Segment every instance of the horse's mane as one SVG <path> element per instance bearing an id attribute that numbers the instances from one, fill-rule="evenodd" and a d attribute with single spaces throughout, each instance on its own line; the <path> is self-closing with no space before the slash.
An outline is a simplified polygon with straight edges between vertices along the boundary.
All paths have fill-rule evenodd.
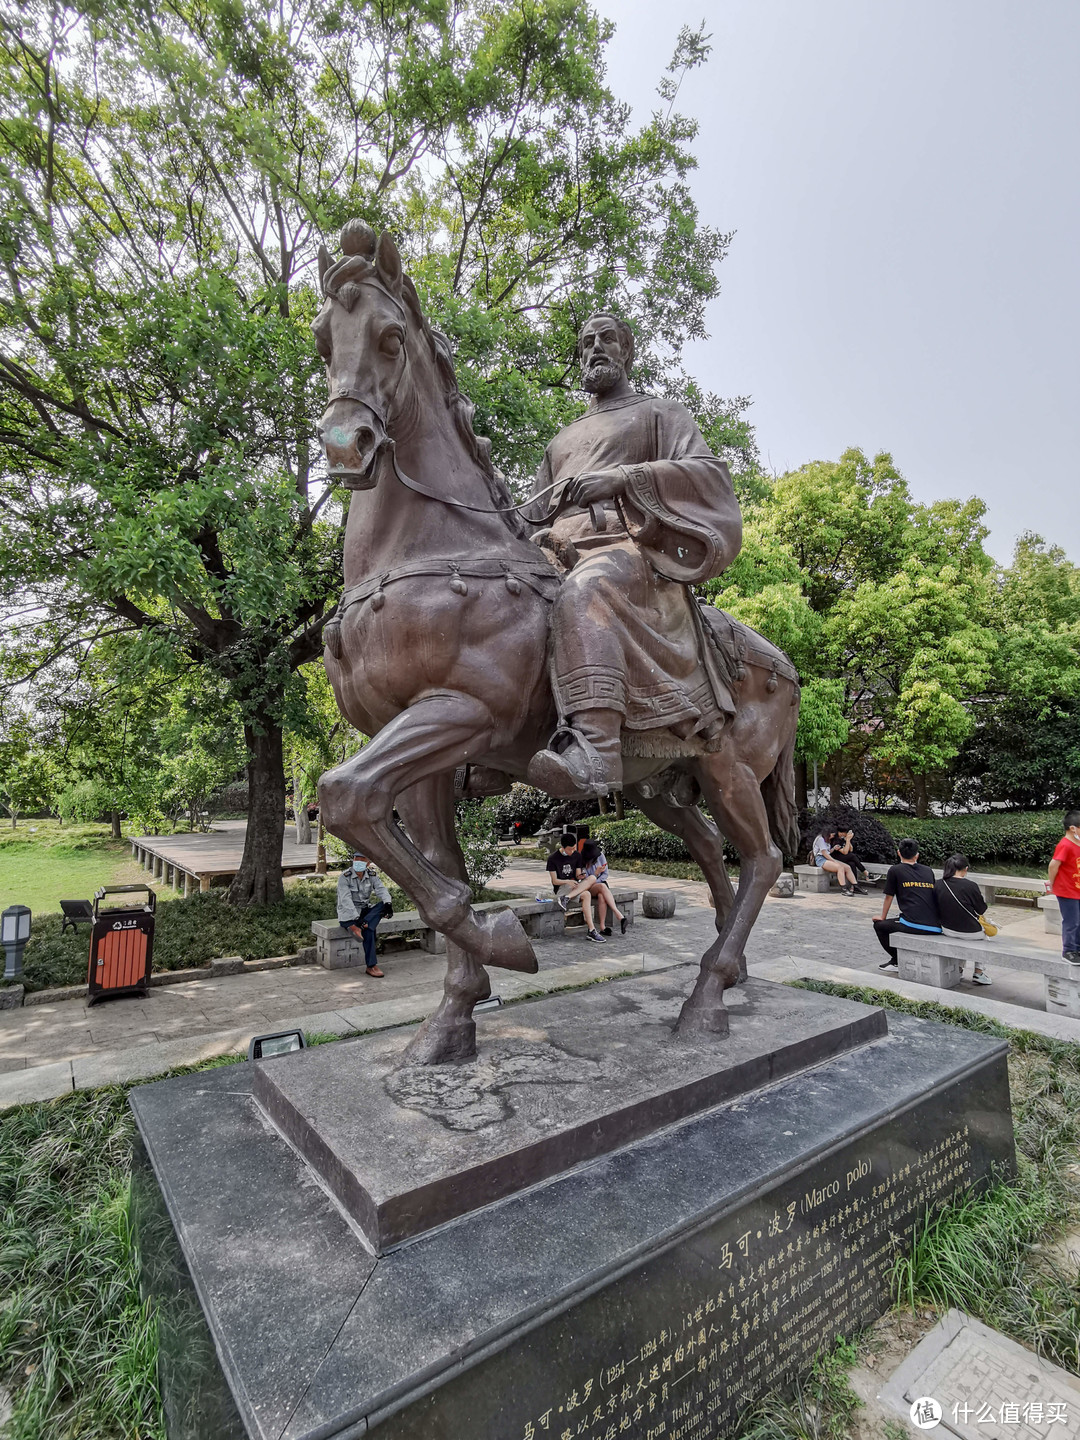
<path id="1" fill-rule="evenodd" d="M 476 406 L 460 390 L 457 382 L 451 343 L 448 337 L 430 323 L 421 306 L 414 282 L 406 275 L 402 275 L 401 300 L 389 290 L 378 275 L 373 261 L 361 254 L 347 254 L 323 273 L 322 286 L 324 295 L 341 303 L 350 312 L 366 285 L 375 286 L 396 303 L 403 305 L 416 330 L 428 344 L 447 406 L 468 453 L 483 475 L 495 507 L 500 509 L 512 506 L 514 501 L 504 478 L 491 461 L 491 442 L 487 437 L 477 434 L 472 423 Z M 519 535 L 526 535 L 526 527 L 518 512 L 512 511 L 502 517 L 512 531 Z"/>

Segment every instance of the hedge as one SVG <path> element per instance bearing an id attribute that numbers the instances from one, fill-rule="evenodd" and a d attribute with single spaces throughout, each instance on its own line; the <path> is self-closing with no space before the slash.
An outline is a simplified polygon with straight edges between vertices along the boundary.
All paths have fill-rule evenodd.
<path id="1" fill-rule="evenodd" d="M 1007 863 L 1027 866 L 1038 872 L 1044 871 L 1062 834 L 1062 811 L 1047 812 L 1003 812 L 924 819 L 884 814 L 878 816 L 897 839 L 911 837 L 919 843 L 921 858 L 931 865 L 940 866 L 953 853 L 964 853 L 974 865 L 982 867 L 996 863 Z"/>
<path id="2" fill-rule="evenodd" d="M 643 814 L 639 812 L 627 816 L 621 821 L 611 817 L 588 816 L 591 837 L 602 841 L 608 859 L 623 858 L 647 860 L 688 861 L 692 858 L 681 838 L 658 827 Z M 725 860 L 738 863 L 738 852 L 725 842 L 724 850 Z"/>

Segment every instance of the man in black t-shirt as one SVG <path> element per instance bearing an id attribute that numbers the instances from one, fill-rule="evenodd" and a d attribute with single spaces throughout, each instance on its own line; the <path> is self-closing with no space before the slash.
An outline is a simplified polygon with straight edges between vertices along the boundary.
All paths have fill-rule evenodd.
<path id="1" fill-rule="evenodd" d="M 550 875 L 556 895 L 562 887 L 573 885 L 580 876 L 582 863 L 578 847 L 578 836 L 571 832 L 564 832 L 560 838 L 560 849 L 548 857 L 546 868 Z"/>
<path id="2" fill-rule="evenodd" d="M 935 890 L 935 875 L 929 867 L 918 864 L 918 845 L 913 839 L 900 840 L 898 848 L 899 863 L 891 866 L 886 876 L 882 914 L 872 922 L 879 941 L 890 958 L 878 968 L 898 968 L 897 951 L 889 944 L 889 937 L 899 929 L 913 933 L 942 934 Z M 901 915 L 895 920 L 888 920 L 893 898 L 897 900 Z"/>

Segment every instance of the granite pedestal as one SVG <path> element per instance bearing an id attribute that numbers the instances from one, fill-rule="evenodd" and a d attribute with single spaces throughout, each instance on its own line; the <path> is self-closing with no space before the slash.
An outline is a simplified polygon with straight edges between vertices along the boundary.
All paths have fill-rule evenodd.
<path id="1" fill-rule="evenodd" d="M 407 1029 L 141 1087 L 131 1093 L 141 1139 L 134 1194 L 146 1284 L 161 1305 L 163 1384 L 171 1440 L 325 1440 L 373 1435 L 380 1440 L 653 1440 L 706 1440 L 726 1434 L 752 1399 L 803 1369 L 822 1345 L 869 1322 L 887 1303 L 891 1263 L 922 1210 L 1013 1166 L 1005 1044 L 968 1032 L 858 1004 L 753 980 L 731 993 L 731 1035 L 686 1044 L 664 1033 L 695 973 L 689 965 L 478 1016 L 479 1062 L 429 1071 L 391 1069 Z"/>

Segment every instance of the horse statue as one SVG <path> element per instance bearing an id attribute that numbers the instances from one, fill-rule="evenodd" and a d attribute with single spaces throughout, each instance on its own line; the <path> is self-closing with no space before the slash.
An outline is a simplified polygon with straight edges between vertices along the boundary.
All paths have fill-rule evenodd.
<path id="1" fill-rule="evenodd" d="M 471 427 L 472 406 L 457 388 L 449 343 L 426 319 L 393 240 L 354 219 L 342 231 L 342 259 L 320 248 L 319 273 L 324 302 L 312 329 L 327 370 L 329 401 L 318 427 L 331 481 L 352 490 L 344 543 L 344 595 L 325 631 L 325 666 L 343 715 L 371 740 L 357 755 L 322 775 L 318 796 L 329 831 L 375 860 L 413 899 L 424 922 L 446 936 L 447 964 L 443 998 L 407 1047 L 405 1063 L 431 1065 L 471 1058 L 476 1052 L 473 1006 L 491 994 L 487 966 L 532 973 L 538 968 L 530 941 L 513 912 L 474 912 L 455 826 L 455 775 L 463 766 L 522 780 L 558 723 L 548 664 L 549 618 L 562 576 L 543 549 L 532 542 L 483 439 Z M 677 1020 L 676 1034 L 728 1032 L 724 990 L 746 975 L 743 948 L 765 898 L 797 840 L 792 760 L 798 712 L 798 676 L 781 651 L 719 610 L 702 605 L 710 640 L 727 658 L 738 709 L 716 751 L 673 759 L 625 754 L 623 790 L 655 823 L 680 837 L 710 885 L 718 935 L 702 956 L 697 981 Z M 726 836 L 742 857 L 738 892 L 733 890 L 722 859 Z M 693 803 L 699 792 L 713 819 Z"/>

